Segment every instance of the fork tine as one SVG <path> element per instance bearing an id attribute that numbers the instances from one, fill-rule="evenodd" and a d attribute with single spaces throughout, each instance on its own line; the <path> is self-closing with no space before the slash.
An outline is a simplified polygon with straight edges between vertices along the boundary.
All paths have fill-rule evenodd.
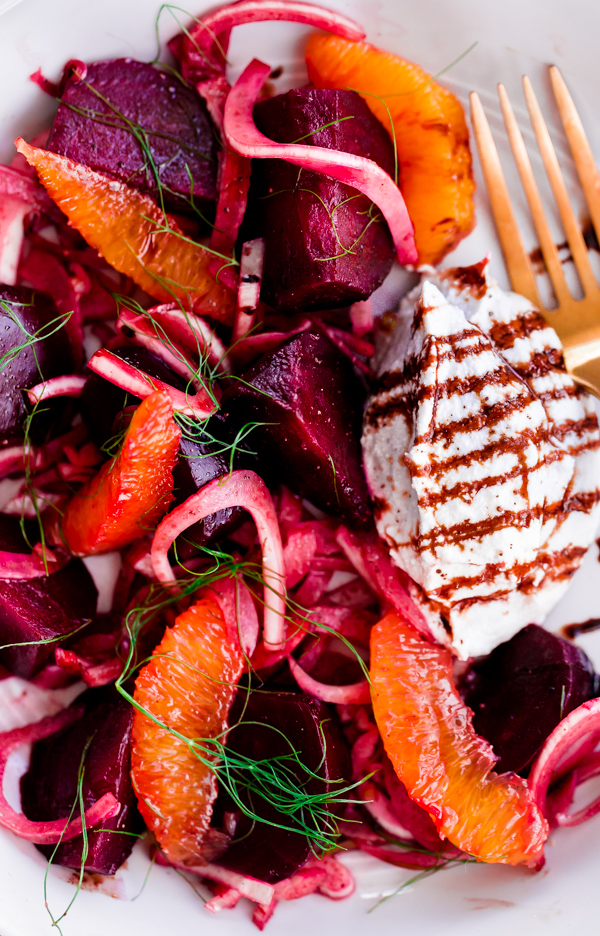
<path id="1" fill-rule="evenodd" d="M 587 249 L 579 224 L 572 209 L 566 187 L 551 139 L 531 83 L 527 76 L 523 76 L 524 93 L 532 124 L 544 165 L 558 206 L 561 219 L 573 260 L 585 294 L 590 295 L 598 292 L 598 287 L 589 261 Z"/>
<path id="2" fill-rule="evenodd" d="M 498 84 L 498 92 L 503 116 L 513 154 L 527 199 L 538 237 L 543 256 L 559 305 L 571 297 L 564 275 L 557 248 L 549 228 L 541 199 L 525 144 L 504 85 Z"/>
<path id="3" fill-rule="evenodd" d="M 512 287 L 517 292 L 525 296 L 537 307 L 541 307 L 534 271 L 529 257 L 525 249 L 513 210 L 499 157 L 485 113 L 477 92 L 472 92 L 470 96 L 471 118 L 492 211 Z"/>
<path id="4" fill-rule="evenodd" d="M 597 238 L 600 243 L 600 175 L 580 118 L 574 103 L 559 69 L 555 66 L 551 66 L 549 71 L 552 87 L 563 125 L 586 199 Z"/>

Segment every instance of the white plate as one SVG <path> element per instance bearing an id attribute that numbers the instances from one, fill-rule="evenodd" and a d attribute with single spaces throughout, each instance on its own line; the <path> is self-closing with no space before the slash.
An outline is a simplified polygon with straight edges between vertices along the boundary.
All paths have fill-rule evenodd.
<path id="1" fill-rule="evenodd" d="M 270 936 L 306 936 L 307 931 L 358 936 L 367 930 L 377 936 L 399 932 L 406 936 L 479 936 L 504 936 L 507 930 L 532 936 L 556 936 L 596 927 L 597 880 L 600 869 L 600 818 L 578 829 L 557 832 L 547 848 L 547 867 L 538 875 L 519 869 L 472 865 L 446 870 L 412 886 L 367 915 L 378 893 L 392 891 L 412 876 L 354 852 L 344 858 L 357 874 L 359 894 L 337 904 L 319 896 L 279 905 L 267 928 Z M 440 72 L 477 40 L 477 47 L 442 78 L 466 102 L 469 89 L 479 90 L 496 132 L 501 129 L 494 84 L 503 80 L 512 96 L 522 127 L 527 127 L 520 90 L 520 74 L 531 75 L 553 129 L 559 127 L 549 94 L 546 65 L 554 62 L 560 66 L 578 105 L 596 153 L 600 157 L 600 125 L 597 112 L 600 75 L 597 40 L 600 30 L 600 7 L 581 0 L 523 0 L 420 0 L 328 0 L 328 4 L 365 22 L 370 41 L 418 62 L 434 74 Z M 12 141 L 18 134 L 30 139 L 49 124 L 54 104 L 26 78 L 39 67 L 54 80 L 65 61 L 72 57 L 88 60 L 129 55 L 149 59 L 155 55 L 154 20 L 159 0 L 0 0 L 0 160 L 13 156 Z M 139 900 L 131 900 L 141 887 L 148 864 L 144 855 L 136 851 L 112 889 L 130 899 L 116 900 L 98 892 L 82 891 L 62 925 L 65 936 L 127 936 L 136 931 L 148 936 L 200 933 L 239 936 L 253 932 L 248 903 L 211 918 L 189 886 L 172 872 L 154 867 Z M 52 932 L 43 897 L 44 862 L 34 848 L 4 832 L 0 833 L 0 936 L 40 936 Z M 236 31 L 230 52 L 236 74 L 253 55 L 286 68 L 283 81 L 299 77 L 305 31 L 301 26 L 276 25 L 244 27 Z M 600 615 L 600 601 L 595 584 L 598 578 L 597 549 L 593 547 L 571 590 L 550 618 L 552 627 Z M 493 273 L 505 284 L 505 276 L 484 193 L 479 187 L 477 230 L 457 249 L 451 261 L 475 262 L 491 249 Z M 49 902 L 55 916 L 67 906 L 74 888 L 52 874 L 49 883 Z M 600 666 L 600 637 L 594 634 L 581 642 Z M 558 151 L 571 179 L 573 170 L 560 134 Z M 166 12 L 161 20 L 163 39 L 177 31 Z"/>

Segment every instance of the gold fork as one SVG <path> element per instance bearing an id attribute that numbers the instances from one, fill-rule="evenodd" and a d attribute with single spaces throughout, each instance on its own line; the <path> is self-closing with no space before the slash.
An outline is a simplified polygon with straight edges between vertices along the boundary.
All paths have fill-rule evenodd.
<path id="1" fill-rule="evenodd" d="M 600 288 L 593 273 L 582 231 L 573 211 L 552 142 L 530 81 L 525 75 L 523 79 L 524 94 L 535 136 L 557 205 L 569 248 L 583 291 L 583 298 L 577 301 L 569 290 L 555 243 L 550 231 L 527 151 L 505 88 L 501 83 L 498 90 L 504 120 L 512 151 L 527 199 L 545 263 L 557 301 L 557 309 L 544 309 L 539 295 L 531 259 L 526 250 L 517 224 L 497 150 L 479 96 L 474 92 L 470 94 L 472 122 L 494 219 L 513 290 L 527 297 L 556 330 L 563 345 L 566 368 L 576 381 L 600 398 Z M 549 70 L 552 87 L 597 238 L 600 243 L 600 175 L 576 108 L 558 68 L 551 66 Z"/>

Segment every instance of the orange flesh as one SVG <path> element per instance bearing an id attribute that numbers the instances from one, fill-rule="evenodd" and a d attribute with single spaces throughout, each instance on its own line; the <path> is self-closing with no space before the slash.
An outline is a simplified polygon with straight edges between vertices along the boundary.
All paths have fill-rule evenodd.
<path id="1" fill-rule="evenodd" d="M 167 394 L 157 391 L 148 396 L 137 408 L 126 433 L 119 455 L 105 464 L 100 470 L 69 502 L 62 523 L 62 534 L 70 550 L 77 555 L 89 555 L 120 549 L 153 530 L 172 499 L 173 475 L 181 432 L 174 421 L 172 406 Z"/>
<path id="2" fill-rule="evenodd" d="M 204 597 L 177 618 L 173 627 L 167 629 L 151 660 L 141 671 L 135 683 L 134 700 L 163 724 L 189 739 L 207 739 L 219 737 L 227 727 L 227 717 L 243 667 L 242 653 L 228 644 L 225 624 L 218 605 L 211 597 Z M 170 861 L 192 865 L 205 862 L 203 847 L 212 814 L 212 804 L 217 794 L 217 781 L 213 770 L 196 756 L 186 743 L 155 723 L 146 715 L 135 708 L 132 733 L 132 778 L 142 816 Z"/>
<path id="3" fill-rule="evenodd" d="M 121 183 L 54 153 L 30 146 L 22 140 L 17 140 L 17 148 L 36 169 L 40 180 L 53 200 L 90 246 L 94 247 L 111 266 L 131 279 L 153 297 L 163 302 L 179 299 L 184 305 L 223 321 L 231 321 L 235 310 L 235 300 L 230 290 L 217 283 L 206 267 L 211 257 L 200 245 L 184 237 L 176 223 L 165 215 L 151 198 Z M 164 231 L 165 221 L 169 223 L 169 231 Z"/>
<path id="4" fill-rule="evenodd" d="M 509 864 L 534 864 L 539 860 L 548 832 L 548 825 L 532 798 L 526 780 L 513 773 L 498 775 L 492 771 L 495 757 L 489 744 L 476 735 L 472 727 L 472 714 L 462 701 L 454 685 L 450 652 L 425 640 L 392 611 L 373 628 L 371 639 L 371 675 L 374 713 L 385 749 L 399 778 L 405 785 L 411 798 L 429 812 L 440 834 L 459 848 L 482 861 Z"/>
<path id="5" fill-rule="evenodd" d="M 400 185 L 414 228 L 420 264 L 436 264 L 473 228 L 474 218 L 472 163 L 463 108 L 455 96 L 437 83 L 417 65 L 363 42 L 353 42 L 333 35 L 315 34 L 307 41 L 306 56 L 309 78 L 318 88 L 349 88 L 364 93 L 365 102 L 390 133 L 390 117 L 384 103 L 371 95 L 383 98 L 390 111 L 396 138 L 400 170 Z"/>

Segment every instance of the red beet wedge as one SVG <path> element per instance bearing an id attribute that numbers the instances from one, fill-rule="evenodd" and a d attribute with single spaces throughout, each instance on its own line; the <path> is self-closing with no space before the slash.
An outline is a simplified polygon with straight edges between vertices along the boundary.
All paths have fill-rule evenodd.
<path id="1" fill-rule="evenodd" d="M 193 440 L 185 437 L 181 440 L 178 461 L 173 473 L 175 485 L 176 504 L 182 503 L 201 488 L 216 478 L 226 475 L 232 470 L 255 467 L 255 459 L 237 447 L 231 462 L 228 446 L 229 430 L 222 415 L 218 413 L 211 417 L 204 427 L 203 433 Z M 206 545 L 236 529 L 247 515 L 243 508 L 233 507 L 219 511 L 196 523 L 185 532 L 185 539 L 190 543 L 200 546 Z"/>
<path id="2" fill-rule="evenodd" d="M 291 338 L 275 351 L 265 355 L 243 374 L 243 379 L 232 383 L 223 396 L 222 405 L 232 423 L 239 427 L 250 422 L 265 423 L 252 430 L 248 440 L 259 455 L 261 475 L 284 482 L 291 489 L 327 512 L 339 515 L 351 523 L 369 523 L 371 515 L 367 491 L 362 469 L 359 440 L 363 398 L 362 388 L 348 360 L 326 336 L 305 332 Z"/>
<path id="3" fill-rule="evenodd" d="M 88 853 L 84 865 L 87 871 L 113 875 L 129 855 L 135 841 L 134 835 L 142 828 L 129 775 L 132 708 L 111 686 L 87 691 L 75 704 L 85 703 L 85 712 L 82 718 L 56 734 L 34 744 L 29 768 L 21 781 L 22 808 L 27 817 L 38 822 L 70 816 L 74 803 L 73 818 L 80 816 L 78 797 L 78 774 L 83 768 L 82 797 L 86 809 L 106 793 L 112 792 L 122 807 L 116 816 L 103 822 L 100 830 L 88 829 Z M 52 859 L 53 863 L 76 869 L 81 867 L 83 838 L 77 837 L 59 846 Z M 54 852 L 55 845 L 39 845 L 39 850 L 49 858 Z"/>
<path id="4" fill-rule="evenodd" d="M 23 391 L 40 382 L 72 371 L 73 361 L 64 316 L 62 319 L 53 301 L 49 296 L 23 287 L 0 286 L 0 446 L 23 438 L 24 422 L 29 408 Z M 58 411 L 62 408 L 61 401 L 49 401 L 44 403 L 31 421 L 29 434 L 33 441 L 42 441 Z"/>
<path id="5" fill-rule="evenodd" d="M 463 696 L 467 704 L 474 710 L 474 729 L 490 742 L 500 759 L 495 769 L 499 773 L 524 770 L 531 763 L 544 741 L 564 717 L 596 693 L 596 679 L 591 662 L 583 651 L 568 641 L 533 624 L 525 628 L 509 641 L 499 646 L 486 658 L 472 667 L 464 679 Z"/>
<path id="6" fill-rule="evenodd" d="M 153 65 L 129 59 L 118 59 L 89 64 L 82 81 L 75 73 L 67 80 L 48 143 L 48 149 L 133 187 L 158 199 L 160 191 L 166 207 L 189 212 L 192 193 L 194 205 L 205 210 L 216 198 L 216 140 L 204 102 L 193 90 L 174 77 L 157 69 Z"/>
<path id="7" fill-rule="evenodd" d="M 231 751 L 255 761 L 268 760 L 277 757 L 288 757 L 294 749 L 301 763 L 319 777 L 312 777 L 292 760 L 283 761 L 307 792 L 314 795 L 343 788 L 351 773 L 347 747 L 334 716 L 326 704 L 308 695 L 283 692 L 253 691 L 248 695 L 240 691 L 231 711 L 229 721 L 231 725 L 239 724 L 228 733 L 227 746 Z M 230 869 L 272 883 L 290 876 L 303 865 L 312 853 L 310 840 L 304 833 L 283 830 L 276 825 L 289 825 L 291 820 L 270 804 L 254 790 L 248 793 L 243 790 L 243 780 L 237 787 L 245 804 L 251 802 L 252 810 L 265 821 L 255 823 L 239 809 L 227 794 L 221 793 L 216 805 L 213 824 L 220 822 L 227 813 L 229 831 L 234 826 L 231 846 L 218 863 Z"/>
<path id="8" fill-rule="evenodd" d="M 97 591 L 89 572 L 81 560 L 74 559 L 49 576 L 21 581 L 15 580 L 0 580 L 0 647 L 0 661 L 11 673 L 29 679 L 53 658 L 56 647 L 68 645 L 69 640 L 78 640 L 83 636 L 86 623 L 92 619 L 96 611 Z M 0 513 L 0 550 L 21 553 L 31 552 L 21 533 L 18 518 Z M 26 644 L 21 646 L 5 646 L 13 644 Z"/>
<path id="9" fill-rule="evenodd" d="M 280 311 L 313 310 L 343 306 L 368 297 L 383 281 L 393 262 L 394 250 L 387 224 L 371 201 L 351 187 L 313 171 L 303 170 L 282 160 L 255 160 L 253 164 L 250 215 L 255 231 L 266 239 L 265 262 L 261 297 Z M 394 170 L 393 148 L 388 134 L 359 95 L 350 90 L 297 89 L 259 103 L 254 110 L 254 119 L 262 133 L 279 143 L 297 142 L 346 152 L 372 159 L 393 176 Z"/>

